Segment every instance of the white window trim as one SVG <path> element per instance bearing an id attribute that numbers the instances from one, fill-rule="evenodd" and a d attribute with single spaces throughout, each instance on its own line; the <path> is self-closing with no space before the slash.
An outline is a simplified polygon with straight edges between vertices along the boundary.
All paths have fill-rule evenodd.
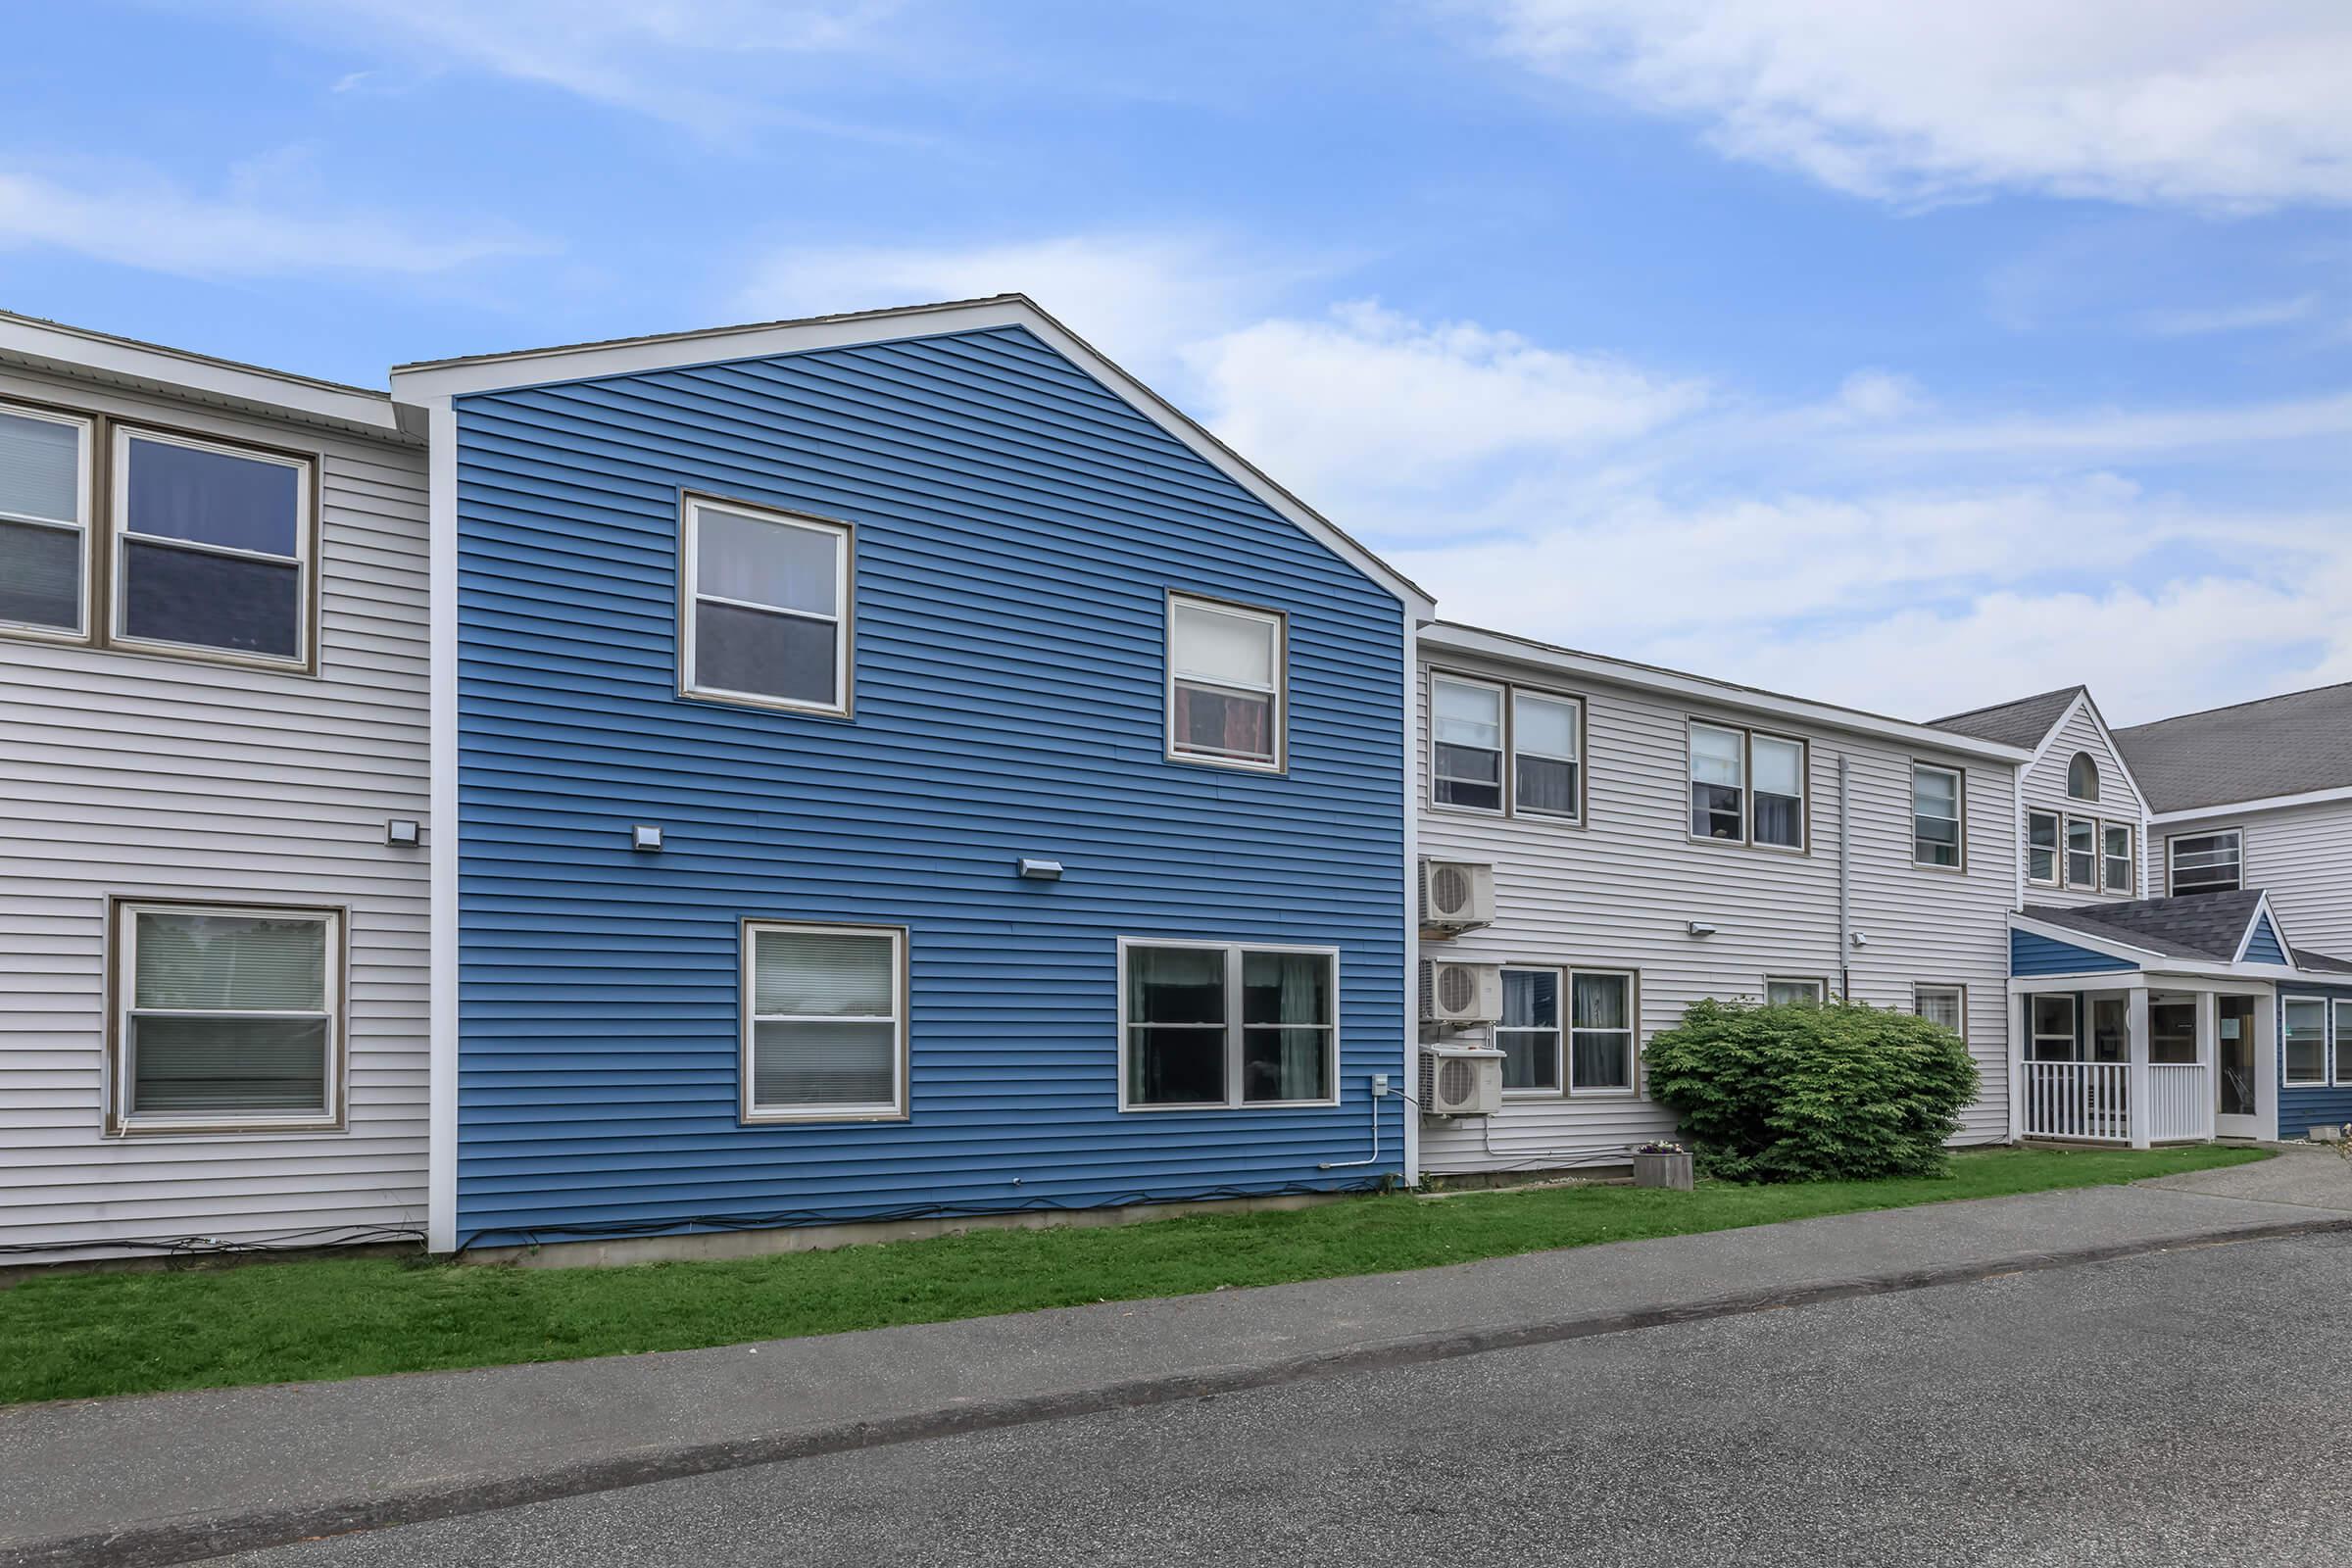
<path id="1" fill-rule="evenodd" d="M 1759 994 L 1770 1005 L 1770 991 L 1773 986 L 1808 986 L 1815 989 L 1814 1001 L 1826 1006 L 1830 997 L 1827 977 L 1795 975 L 1765 975 L 1763 979 L 1763 988 Z"/>
<path id="2" fill-rule="evenodd" d="M 2081 1011 L 2079 998 L 2072 993 L 2034 993 L 2026 996 L 2028 1062 L 2039 1061 L 2080 1060 L 2082 1052 Z M 2067 1007 L 2068 1028 L 2064 1036 L 2041 1033 L 2038 1028 L 2038 1017 L 2041 1002 L 2052 999 L 2063 1001 Z M 2062 1040 L 2066 1043 L 2068 1054 L 2065 1057 L 2042 1057 L 2037 1048 L 2044 1041 Z"/>
<path id="3" fill-rule="evenodd" d="M 99 528 L 93 516 L 95 421 L 92 417 L 0 400 L 0 414 L 73 426 L 77 429 L 76 450 L 75 507 L 78 520 L 71 523 L 27 514 L 0 511 L 0 520 L 76 534 L 78 542 L 75 625 L 72 630 L 25 621 L 0 620 L 0 627 L 12 635 L 64 643 L 86 643 L 92 639 L 92 585 Z"/>
<path id="4" fill-rule="evenodd" d="M 2189 832 L 2167 835 L 2165 842 L 2166 892 L 2169 896 L 2178 894 L 2176 883 L 2176 846 L 2184 839 L 2231 837 L 2236 841 L 2237 857 L 2237 880 L 2235 889 L 2224 890 L 2205 889 L 2200 891 L 2241 891 L 2247 886 L 2245 834 L 2242 825 L 2206 828 Z"/>
<path id="5" fill-rule="evenodd" d="M 2352 1086 L 2352 1072 L 2343 1071 L 2337 1053 L 2352 1042 L 2352 1027 L 2347 1027 L 2347 1020 L 2352 1018 L 2352 998 L 2330 998 L 2328 1011 L 2329 1044 L 2327 1055 L 2331 1085 L 2338 1087 Z"/>
<path id="6" fill-rule="evenodd" d="M 1502 966 L 1507 990 L 1507 976 L 1512 973 L 1549 974 L 1555 978 L 1555 1024 L 1550 1027 L 1494 1025 L 1493 1030 L 1498 1050 L 1502 1035 L 1551 1036 L 1557 1085 L 1550 1087 L 1503 1088 L 1505 1099 L 1526 1100 L 1555 1100 L 1568 1094 L 1569 1060 L 1567 1021 L 1571 1004 L 1570 971 L 1563 967 L 1538 964 L 1507 964 Z"/>
<path id="7" fill-rule="evenodd" d="M 2061 844 L 2061 869 L 2064 887 L 2070 891 L 2093 893 L 2100 892 L 2102 849 L 2100 819 L 2094 815 L 2070 813 L 2062 819 Z M 2087 881 L 2077 881 L 2073 875 L 2073 828 L 2078 824 L 2087 825 L 2090 831 L 2090 873 Z"/>
<path id="8" fill-rule="evenodd" d="M 2026 814 L 2026 839 L 2023 847 L 2026 880 L 2030 885 L 2056 888 L 2064 888 L 2065 817 L 2063 812 L 2031 808 Z M 2038 878 L 2032 875 L 2033 836 L 2034 817 L 2047 817 L 2054 827 L 2054 841 L 2052 851 L 2052 875 L 2048 878 Z"/>
<path id="9" fill-rule="evenodd" d="M 1967 783 L 1965 770 L 1944 764 L 1914 760 L 1912 764 L 1911 814 L 1911 859 L 1915 868 L 1966 874 L 1967 869 Z M 1925 813 L 1920 808 L 1919 776 L 1926 771 L 1947 775 L 1953 780 L 1953 815 L 1955 860 L 1948 865 L 1922 858 L 1919 820 Z"/>
<path id="10" fill-rule="evenodd" d="M 228 441 L 206 439 L 125 422 L 112 424 L 108 535 L 108 643 L 114 647 L 269 669 L 309 670 L 313 657 L 313 635 L 318 592 L 315 558 L 318 510 L 318 465 L 310 459 Z M 127 551 L 134 540 L 184 552 L 297 567 L 295 655 L 289 657 L 249 653 L 208 644 L 133 636 L 126 631 Z M 289 467 L 298 474 L 294 556 L 132 532 L 127 521 L 131 494 L 129 444 L 133 439 Z"/>
<path id="11" fill-rule="evenodd" d="M 1949 993 L 1956 1001 L 1956 1014 L 1959 1020 L 1957 1034 L 1964 1044 L 1969 1040 L 1968 1013 L 1968 987 L 1960 983 L 1913 981 L 1913 1012 L 1915 1016 L 1926 1017 L 1921 1005 L 1921 998 L 1928 993 Z"/>
<path id="12" fill-rule="evenodd" d="M 2101 819 L 2099 826 L 2100 875 L 2101 891 L 2108 893 L 2121 893 L 2128 899 L 2137 894 L 2139 837 L 2133 823 L 2112 819 Z M 2123 858 L 2126 868 L 2126 880 L 2120 887 L 2108 878 L 2116 858 L 2107 848 L 2107 834 L 2120 830 L 2125 835 L 2126 847 Z"/>
<path id="13" fill-rule="evenodd" d="M 1640 1098 L 1642 1071 L 1641 983 L 1638 970 L 1578 966 L 1565 971 L 1560 1003 L 1562 1018 L 1563 1095 L 1574 1100 L 1629 1100 Z M 1628 1082 L 1622 1086 L 1580 1087 L 1575 1080 L 1575 1038 L 1577 1034 L 1626 1036 Z M 1580 977 L 1618 978 L 1625 982 L 1628 1024 L 1624 1029 L 1579 1028 L 1574 1024 L 1574 981 Z"/>
<path id="14" fill-rule="evenodd" d="M 907 931 L 905 927 L 749 919 L 742 922 L 739 962 L 739 1118 L 744 1124 L 899 1121 L 909 1119 L 910 995 Z M 756 1105 L 754 1051 L 757 1023 L 795 1021 L 888 1023 L 894 1024 L 893 1099 L 887 1103 L 767 1106 Z M 757 1012 L 756 948 L 759 935 L 767 932 L 879 938 L 891 942 L 893 1011 L 888 1015 L 837 1015 L 760 1014 Z"/>
<path id="15" fill-rule="evenodd" d="M 2065 784 L 2065 799 L 2071 804 L 2087 805 L 2095 808 L 2099 806 L 2104 785 L 2104 771 L 2097 760 L 2085 749 L 2079 748 L 2068 757 Z M 2073 776 L 2074 762 L 2078 760 L 2086 760 L 2091 764 L 2093 793 L 2089 798 L 2074 794 Z"/>
<path id="16" fill-rule="evenodd" d="M 1341 1102 L 1340 1088 L 1342 997 L 1339 947 L 1122 936 L 1116 942 L 1117 1109 L 1122 1113 L 1196 1112 L 1205 1110 L 1252 1111 L 1336 1106 Z M 1221 1101 L 1139 1103 L 1130 1102 L 1129 951 L 1138 948 L 1183 949 L 1223 953 L 1226 1017 L 1224 1023 L 1226 1100 Z M 1272 1101 L 1244 1099 L 1243 956 L 1250 952 L 1311 955 L 1329 959 L 1332 1023 L 1320 1026 L 1326 1034 L 1325 1056 L 1330 1095 L 1321 1099 Z"/>
<path id="17" fill-rule="evenodd" d="M 1485 817 L 1509 816 L 1515 785 L 1510 763 L 1510 741 L 1511 689 L 1508 683 L 1434 670 L 1429 676 L 1428 728 L 1429 806 L 1440 812 L 1456 812 Z M 1497 804 L 1493 808 L 1442 801 L 1439 797 L 1440 776 L 1438 759 L 1438 689 L 1442 684 L 1493 692 L 1495 696 L 1497 719 L 1496 774 Z M 1461 780 L 1474 785 L 1481 781 Z"/>
<path id="18" fill-rule="evenodd" d="M 2279 1000 L 2278 1031 L 2279 1037 L 2279 1080 L 2281 1088 L 2323 1088 L 2331 1086 L 2333 1061 L 2332 999 L 2306 995 L 2283 995 Z M 2318 1006 L 2321 1012 L 2320 1043 L 2320 1072 L 2316 1078 L 2296 1078 L 2291 1076 L 2291 1058 L 2286 1052 L 2287 1036 L 2286 1009 L 2299 1004 Z"/>
<path id="19" fill-rule="evenodd" d="M 1283 612 L 1172 590 L 1166 596 L 1163 616 L 1163 742 L 1166 760 L 1267 774 L 1282 774 L 1288 771 L 1289 669 L 1288 614 Z M 1265 698 L 1269 700 L 1268 728 L 1272 755 L 1270 759 L 1229 757 L 1180 748 L 1176 733 L 1176 694 L 1178 682 L 1174 647 L 1175 612 L 1178 606 L 1269 625 L 1273 634 L 1271 686 L 1263 688 L 1224 681 L 1195 680 L 1196 685 Z"/>
<path id="20" fill-rule="evenodd" d="M 344 986 L 346 927 L 345 911 L 334 907 L 124 899 L 113 903 L 112 944 L 113 976 L 108 1061 L 108 1131 L 109 1136 L 339 1131 L 344 1127 L 346 1098 Z M 316 1018 L 322 1009 L 155 1009 L 136 1006 L 137 918 L 149 914 L 315 920 L 325 925 L 323 1002 L 325 1028 L 322 1109 L 316 1112 L 267 1112 L 230 1110 L 207 1114 L 133 1112 L 132 1015 Z"/>
<path id="21" fill-rule="evenodd" d="M 849 523 L 690 492 L 683 498 L 679 574 L 677 669 L 679 694 L 684 698 L 831 717 L 851 717 L 855 638 L 855 528 Z M 834 690 L 831 702 L 817 703 L 702 684 L 696 676 L 696 607 L 703 601 L 810 621 L 830 621 L 834 629 Z M 834 612 L 830 615 L 699 592 L 699 541 L 701 514 L 709 511 L 829 536 L 835 540 Z"/>

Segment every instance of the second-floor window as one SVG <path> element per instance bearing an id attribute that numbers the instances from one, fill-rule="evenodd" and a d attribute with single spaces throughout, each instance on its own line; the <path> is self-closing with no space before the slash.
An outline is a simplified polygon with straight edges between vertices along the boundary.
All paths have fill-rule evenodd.
<path id="1" fill-rule="evenodd" d="M 2060 883 L 2060 816 L 2054 812 L 2036 810 L 2028 813 L 2027 844 L 2027 877 L 2030 882 L 2052 886 Z"/>
<path id="2" fill-rule="evenodd" d="M 1962 776 L 1959 770 L 1922 763 L 1913 765 L 1913 863 L 1933 867 L 1957 868 L 1962 865 Z"/>
<path id="3" fill-rule="evenodd" d="M 2088 753 L 2077 753 L 2070 761 L 2067 776 L 2067 794 L 2070 799 L 2094 804 L 2099 800 L 2100 780 L 2097 764 Z"/>
<path id="4" fill-rule="evenodd" d="M 2066 824 L 2066 883 L 2069 888 L 2095 891 L 2098 887 L 2097 822 L 2090 817 L 2068 817 Z"/>
<path id="5" fill-rule="evenodd" d="M 847 713 L 851 628 L 851 531 L 847 524 L 691 497 L 685 507 L 681 690 L 691 696 L 835 714 Z"/>
<path id="6" fill-rule="evenodd" d="M 2170 891 L 2175 895 L 2238 891 L 2242 883 L 2242 847 L 2240 831 L 2234 829 L 2210 833 L 2173 837 L 2167 841 Z"/>
<path id="7" fill-rule="evenodd" d="M 1695 838 L 1751 844 L 1764 848 L 1797 850 L 1805 848 L 1807 748 L 1802 741 L 1694 720 L 1689 727 L 1690 834 Z"/>
<path id="8" fill-rule="evenodd" d="M 1584 704 L 1576 697 L 1435 673 L 1431 678 L 1431 797 L 1436 806 L 1572 821 L 1582 820 L 1583 785 Z"/>
<path id="9" fill-rule="evenodd" d="M 1284 693 L 1287 654 L 1286 620 L 1277 612 L 1172 594 L 1167 605 L 1167 740 L 1169 757 L 1219 765 L 1274 771 L 1284 766 Z"/>
<path id="10" fill-rule="evenodd" d="M 2135 890 L 2135 870 L 2133 850 L 2134 830 L 2130 824 L 2108 822 L 2102 824 L 2102 874 L 2105 891 L 2132 895 Z"/>
<path id="11" fill-rule="evenodd" d="M 10 406 L 0 409 L 0 623 L 33 632 L 77 637 L 85 630 L 89 502 L 88 420 Z"/>

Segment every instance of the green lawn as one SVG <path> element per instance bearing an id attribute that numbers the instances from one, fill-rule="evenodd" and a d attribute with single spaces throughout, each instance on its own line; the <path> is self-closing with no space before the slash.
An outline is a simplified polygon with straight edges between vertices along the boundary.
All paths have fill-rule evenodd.
<path id="1" fill-rule="evenodd" d="M 1356 1198 L 1296 1212 L 1198 1216 L 1112 1228 L 1007 1231 L 722 1262 L 655 1264 L 613 1269 L 542 1269 L 351 1259 L 33 1278 L 0 1295 L 0 1402 L 365 1375 L 672 1349 L 1445 1264 L 1595 1243 L 1710 1231 L 1858 1210 L 2130 1181 L 2267 1157 L 2259 1151 L 2197 1147 L 2145 1152 L 1997 1151 L 1958 1154 L 1950 1179 L 1761 1187 L 1707 1185 L 1690 1194 L 1604 1187 L 1476 1193 L 1428 1201 L 1403 1195 Z"/>

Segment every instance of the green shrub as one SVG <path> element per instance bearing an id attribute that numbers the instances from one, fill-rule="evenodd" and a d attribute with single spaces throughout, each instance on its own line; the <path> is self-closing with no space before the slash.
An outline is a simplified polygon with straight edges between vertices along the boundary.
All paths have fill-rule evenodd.
<path id="1" fill-rule="evenodd" d="M 1979 1073 L 1959 1038 L 1940 1025 L 1903 1012 L 1845 1003 L 1763 1005 L 1703 1001 L 1689 1007 L 1680 1026 L 1654 1036 L 1644 1055 L 1650 1096 L 1677 1111 L 1700 1172 L 1744 1183 L 1947 1175 L 1945 1140 L 1958 1129 L 1957 1114 L 1977 1094 Z"/>

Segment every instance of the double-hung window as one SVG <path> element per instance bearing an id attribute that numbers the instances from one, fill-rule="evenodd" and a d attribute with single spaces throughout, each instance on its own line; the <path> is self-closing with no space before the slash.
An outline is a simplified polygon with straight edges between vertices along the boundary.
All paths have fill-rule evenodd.
<path id="1" fill-rule="evenodd" d="M 1503 972 L 1503 1015 L 1494 1032 L 1494 1044 L 1504 1054 L 1503 1086 L 1506 1092 L 1559 1092 L 1563 1087 L 1561 998 L 1564 974 L 1560 969 L 1506 967 Z"/>
<path id="2" fill-rule="evenodd" d="M 118 425 L 114 442 L 113 515 L 116 531 L 113 641 L 120 645 L 194 650 L 278 663 L 300 664 L 308 661 L 312 465 L 306 460 Z"/>
<path id="3" fill-rule="evenodd" d="M 2328 1053 L 2327 1044 L 2328 1003 L 2318 998 L 2289 998 L 2281 1004 L 2283 1083 L 2294 1086 L 2316 1086 L 2328 1083 Z"/>
<path id="4" fill-rule="evenodd" d="M 1508 966 L 1504 971 L 1503 1021 L 1494 1029 L 1494 1045 L 1504 1053 L 1504 1089 L 1515 1094 L 1626 1094 L 1635 1090 L 1635 978 L 1631 972 Z M 1567 1015 L 1563 1032 L 1563 997 Z"/>
<path id="5" fill-rule="evenodd" d="M 1337 950 L 1167 941 L 1121 940 L 1121 1109 L 1161 1109 L 1337 1103 Z"/>
<path id="6" fill-rule="evenodd" d="M 1806 841 L 1806 779 L 1808 753 L 1804 742 L 1693 719 L 1689 726 L 1690 834 L 1695 838 L 1751 844 L 1763 848 L 1803 851 Z"/>
<path id="7" fill-rule="evenodd" d="M 1569 1084 L 1571 1093 L 1630 1093 L 1636 1088 L 1634 977 L 1631 973 L 1578 970 L 1571 975 Z"/>
<path id="8" fill-rule="evenodd" d="M 2104 891 L 2129 895 L 2135 891 L 2134 830 L 2130 824 L 2106 822 L 2102 824 L 2102 870 Z"/>
<path id="9" fill-rule="evenodd" d="M 2060 816 L 2054 812 L 2036 810 L 2027 813 L 2027 877 L 2030 882 L 2056 887 L 2060 882 Z"/>
<path id="10" fill-rule="evenodd" d="M 117 1005 L 110 1123 L 118 1133 L 328 1129 L 340 1124 L 342 916 L 333 910 L 123 902 L 116 906 Z"/>
<path id="11" fill-rule="evenodd" d="M 1431 681 L 1433 798 L 1438 805 L 1500 812 L 1503 803 L 1504 713 L 1506 693 L 1504 687 L 1435 675 Z"/>
<path id="12" fill-rule="evenodd" d="M 11 405 L 0 405 L 0 622 L 15 630 L 77 638 L 87 631 L 91 424 L 87 419 Z"/>
<path id="13" fill-rule="evenodd" d="M 1167 621 L 1167 745 L 1172 759 L 1278 772 L 1285 761 L 1284 687 L 1287 664 L 1287 624 L 1277 612 L 1171 594 Z"/>
<path id="14" fill-rule="evenodd" d="M 1581 786 L 1582 704 L 1575 700 L 1516 689 L 1512 692 L 1511 760 L 1514 809 L 1522 814 L 1575 819 L 1581 815 Z"/>
<path id="15" fill-rule="evenodd" d="M 1959 986 L 1914 983 L 1914 1010 L 1916 1014 L 1965 1038 L 1966 1032 L 1965 1006 L 1966 997 L 1965 989 Z"/>
<path id="16" fill-rule="evenodd" d="M 753 920 L 745 925 L 743 960 L 742 1117 L 746 1120 L 888 1120 L 907 1114 L 906 933 L 900 928 L 814 925 Z"/>
<path id="17" fill-rule="evenodd" d="M 2037 994 L 2030 997 L 2031 1060 L 2073 1061 L 2079 1054 L 2077 1000 L 2072 994 Z"/>
<path id="18" fill-rule="evenodd" d="M 849 711 L 852 634 L 852 530 L 846 524 L 690 496 L 683 509 L 680 689 L 689 696 L 839 715 Z"/>
<path id="19" fill-rule="evenodd" d="M 2167 839 L 2170 892 L 2176 895 L 2238 891 L 2242 883 L 2241 835 L 2237 829 Z"/>
<path id="20" fill-rule="evenodd" d="M 2098 887 L 2097 824 L 2093 818 L 2069 816 L 2066 822 L 2066 880 L 2069 888 L 2096 891 Z"/>
<path id="21" fill-rule="evenodd" d="M 1915 865 L 1956 869 L 1962 866 L 1963 781 L 1960 770 L 1917 762 L 1913 768 L 1913 858 Z"/>

